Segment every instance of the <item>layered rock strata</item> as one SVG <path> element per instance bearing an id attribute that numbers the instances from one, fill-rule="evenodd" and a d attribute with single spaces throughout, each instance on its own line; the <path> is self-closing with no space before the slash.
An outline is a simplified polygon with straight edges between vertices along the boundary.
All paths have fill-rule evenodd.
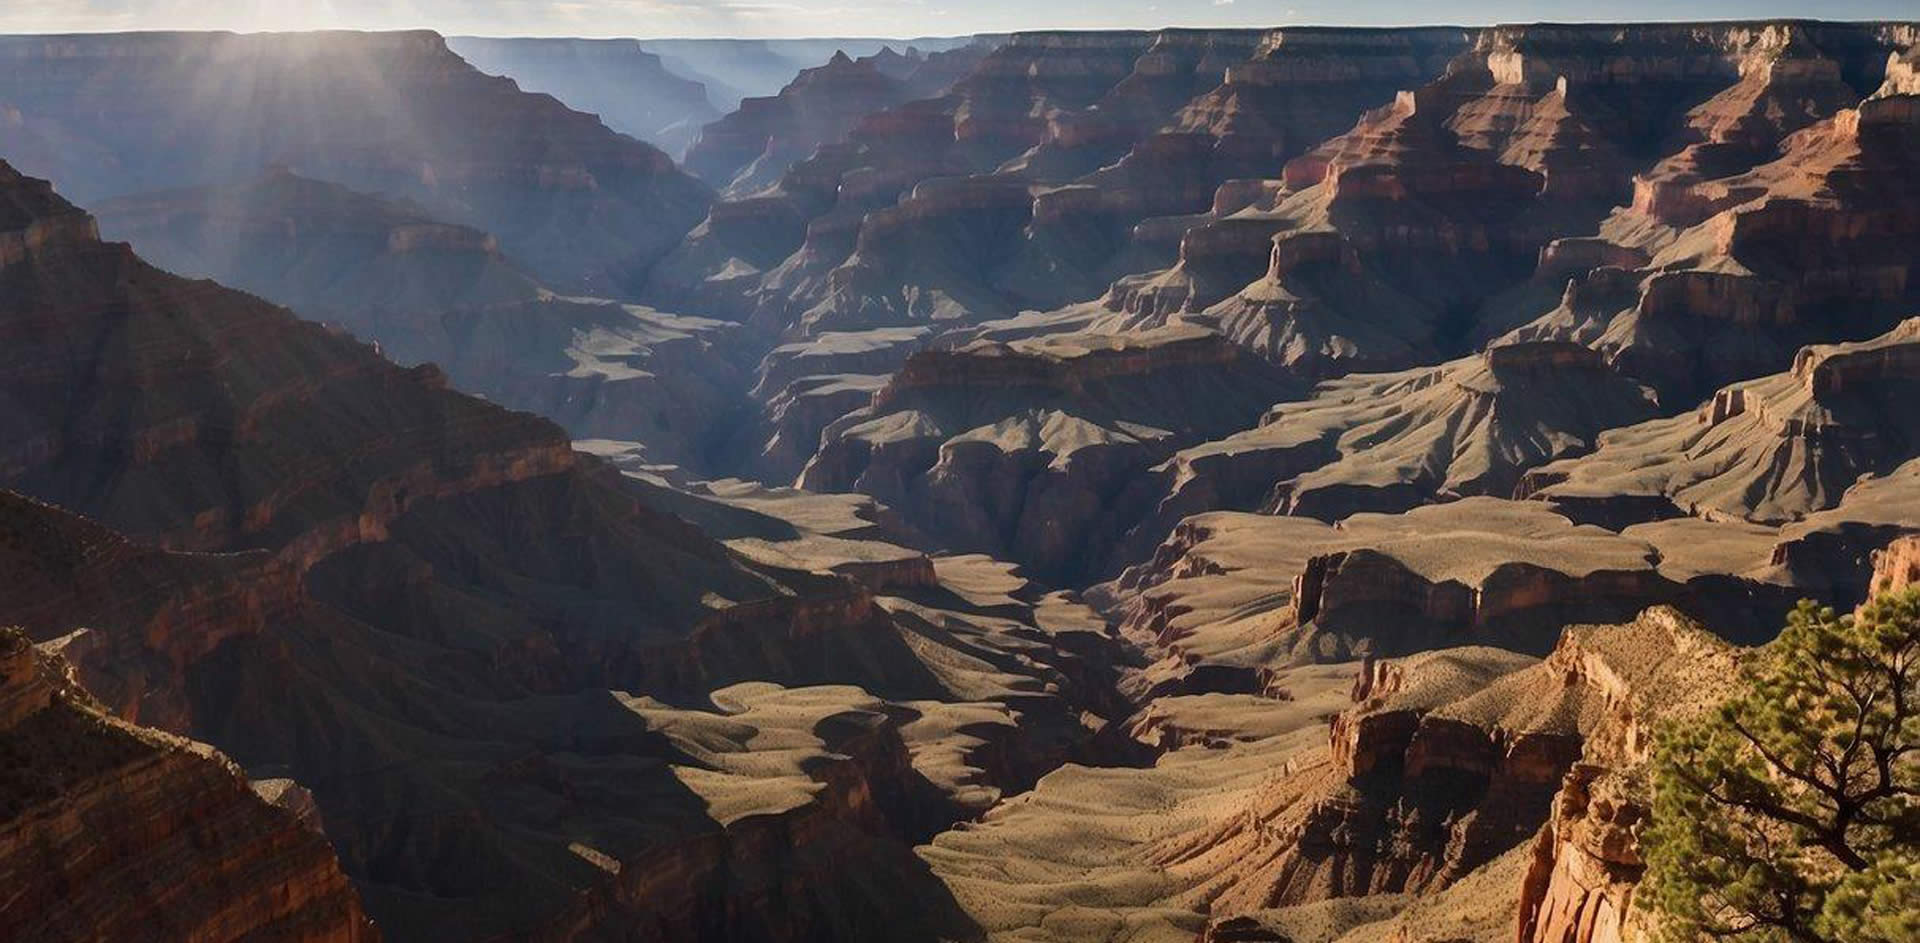
<path id="1" fill-rule="evenodd" d="M 0 629 L 0 804 L 0 874 L 9 890 L 0 910 L 11 934 L 23 939 L 119 939 L 154 936 L 215 941 L 266 938 L 343 943 L 379 940 L 324 835 L 252 790 L 237 765 L 208 746 L 116 719 L 74 682 L 59 658 L 38 652 L 20 629 Z M 8 507 L 2 514 L 9 532 L 60 524 L 34 519 L 55 514 L 48 509 Z"/>
<path id="2" fill-rule="evenodd" d="M 1731 627 L 1737 619 L 1766 619 L 1793 600 L 1789 579 L 1767 570 L 1779 533 L 1753 525 L 1696 521 L 1645 525 L 1617 533 L 1592 525 L 1577 525 L 1535 503 L 1471 497 L 1395 515 L 1358 514 L 1331 526 L 1313 520 L 1215 511 L 1183 521 L 1152 557 L 1090 595 L 1140 646 L 1165 657 L 1167 672 L 1256 672 L 1280 664 L 1405 654 L 1458 644 L 1493 644 L 1510 650 L 1545 653 L 1559 627 L 1571 622 L 1622 619 L 1656 603 L 1672 603 Z"/>
<path id="3" fill-rule="evenodd" d="M 1140 474 L 1184 444 L 1245 421 L 1286 390 L 1268 367 L 1207 332 L 1188 328 L 1117 335 L 1062 335 L 1010 343 L 982 340 L 962 348 L 916 353 L 872 398 L 871 404 L 828 425 L 820 448 L 799 478 L 801 486 L 822 491 L 857 490 L 877 497 L 956 548 L 991 552 L 1030 566 L 1038 576 L 1067 579 L 1086 572 L 1120 531 L 1131 508 L 1121 495 Z"/>
<path id="4" fill-rule="evenodd" d="M 648 504 L 657 497 L 597 459 L 574 452 L 557 426 L 449 391 L 438 369 L 395 367 L 358 342 L 210 282 L 189 282 L 148 267 L 124 246 L 95 241 L 85 219 L 37 180 L 0 172 L 17 252 L 0 271 L 0 390 L 8 442 L 0 482 L 131 535 L 76 521 L 12 547 L 0 616 L 65 649 L 111 709 L 213 742 L 250 769 L 307 785 L 369 912 L 393 935 L 560 935 L 672 916 L 660 932 L 770 940 L 857 927 L 900 904 L 930 915 L 939 889 L 784 883 L 811 854 L 898 861 L 910 842 L 1027 783 L 1094 736 L 1081 711 L 1103 698 L 1104 633 L 1075 627 L 1072 603 L 995 602 L 991 587 L 1026 593 L 1000 568 L 954 584 L 983 583 L 987 602 L 952 605 L 954 590 L 926 586 L 928 564 L 858 553 L 818 568 L 791 551 L 768 558 L 733 549 Z M 824 701 L 891 705 L 842 725 L 839 708 L 782 716 L 763 742 L 728 719 L 708 721 L 768 752 L 735 771 L 739 816 L 709 801 L 689 745 L 675 741 L 662 714 L 699 713 L 713 690 L 751 679 L 806 685 L 857 683 Z M 902 738 L 913 717 L 925 718 L 921 767 Z M 927 593 L 925 614 L 879 598 Z M 919 648 L 931 625 L 947 625 L 948 644 Z M 726 861 L 758 861 L 773 871 L 749 874 Z"/>
<path id="5" fill-rule="evenodd" d="M 1779 524 L 1834 507 L 1861 477 L 1885 474 L 1916 455 L 1920 438 L 1909 404 L 1920 372 L 1920 320 L 1911 320 L 1871 341 L 1806 347 L 1794 358 L 1791 370 L 1720 390 L 1690 413 L 1607 432 L 1592 455 L 1554 463 L 1530 472 L 1520 486 L 1520 494 L 1546 500 L 1582 518 L 1618 522 L 1633 515 L 1662 516 L 1678 513 Z"/>
<path id="6" fill-rule="evenodd" d="M 1264 415 L 1258 428 L 1180 451 L 1160 471 L 1167 483 L 1157 510 L 1135 536 L 1157 541 L 1182 517 L 1208 510 L 1264 510 L 1334 521 L 1362 511 L 1396 512 L 1434 501 L 1474 495 L 1509 496 L 1526 471 L 1560 457 L 1589 451 L 1600 432 L 1653 416 L 1657 410 L 1648 391 L 1605 367 L 1596 352 L 1574 344 L 1526 344 L 1500 347 L 1438 367 L 1393 374 L 1359 374 L 1321 384 L 1305 402 L 1276 405 Z"/>

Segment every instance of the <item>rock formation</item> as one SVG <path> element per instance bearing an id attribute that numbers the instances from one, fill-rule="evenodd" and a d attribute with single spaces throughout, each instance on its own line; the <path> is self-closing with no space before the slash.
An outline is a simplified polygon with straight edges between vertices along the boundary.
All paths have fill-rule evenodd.
<path id="1" fill-rule="evenodd" d="M 1552 464 L 1528 473 L 1520 492 L 1548 501 L 1581 518 L 1619 522 L 1681 513 L 1779 524 L 1836 506 L 1845 491 L 1863 476 L 1884 474 L 1920 453 L 1920 430 L 1909 406 L 1920 373 L 1920 318 L 1870 341 L 1802 348 L 1789 371 L 1724 388 L 1689 414 L 1609 431 L 1593 454 Z"/>
<path id="2" fill-rule="evenodd" d="M 1122 526 L 1127 509 L 1122 493 L 1138 475 L 1186 444 L 1244 422 L 1286 389 L 1269 368 L 1206 331 L 1178 328 L 1118 335 L 1072 334 L 1005 343 L 985 339 L 954 350 L 929 350 L 913 355 L 865 407 L 835 421 L 822 433 L 821 448 L 798 478 L 801 486 L 819 491 L 856 490 L 878 497 L 954 547 L 1006 556 L 1049 578 L 1070 579 L 1087 573 Z"/>
<path id="3" fill-rule="evenodd" d="M 1875 580 L 1890 577 L 1897 581 L 1897 569 L 1891 573 L 1876 570 L 1880 552 L 1903 537 L 1920 533 L 1920 517 L 1915 500 L 1920 497 L 1920 460 L 1912 460 L 1878 477 L 1866 477 L 1846 490 L 1834 508 L 1814 513 L 1783 528 L 1769 561 L 1796 583 L 1807 588 L 1809 594 L 1843 610 L 1867 599 Z M 1895 547 L 1888 564 L 1896 566 L 1901 554 Z"/>
<path id="4" fill-rule="evenodd" d="M 105 228 L 199 282 L 156 269 L 41 182 L 0 166 L 0 625 L 19 625 L 100 699 L 76 730 L 181 753 L 175 792 L 68 789 L 37 801 L 151 809 L 180 794 L 249 829 L 151 852 L 210 874 L 168 918 L 247 933 L 236 915 L 340 939 L 367 932 L 354 900 L 393 937 L 1227 941 L 1621 943 L 1632 938 L 1646 749 L 1654 723 L 1704 708 L 1800 596 L 1843 608 L 1916 577 L 1920 432 L 1909 418 L 1920 339 L 1914 283 L 1916 29 L 1910 24 L 1788 22 L 1048 33 L 930 43 L 475 41 L 534 86 L 665 137 L 700 81 L 727 111 L 691 151 L 719 200 L 653 150 L 506 78 L 487 78 L 431 35 L 30 37 L 1 40 L 0 117 L 10 154 L 106 201 Z M 67 936 L 149 919 L 166 903 L 36 839 L 0 852 Z M 1 738 L 59 706 L 66 680 L 0 688 Z M 87 887 L 87 911 L 56 909 L 42 873 Z"/>
<path id="5" fill-rule="evenodd" d="M 1916 40 L 1910 27 L 1866 26 L 1853 31 L 1819 24 L 1773 24 L 1743 32 L 1739 81 L 1688 113 L 1685 133 L 1696 142 L 1635 178 L 1635 199 L 1600 225 L 1598 238 L 1613 258 L 1599 268 L 1574 272 L 1565 303 L 1519 333 L 1587 341 L 1670 395 L 1693 398 L 1720 384 L 1765 373 L 1802 344 L 1869 336 L 1910 313 L 1914 303 L 1910 228 L 1920 216 L 1911 184 L 1917 154 L 1913 96 L 1902 92 L 1896 68 Z M 1603 303 L 1573 305 L 1582 281 L 1619 282 L 1637 283 Z"/>
<path id="6" fill-rule="evenodd" d="M 987 52 L 984 46 L 972 46 L 927 57 L 916 50 L 905 56 L 888 48 L 858 61 L 839 51 L 823 65 L 802 71 L 774 97 L 744 99 L 736 110 L 702 128 L 686 156 L 687 169 L 721 190 L 724 197 L 745 197 L 778 182 L 794 163 L 812 157 L 820 147 L 838 142 L 867 116 L 914 100 L 938 96 Z"/>
<path id="7" fill-rule="evenodd" d="M 1561 456 L 1588 451 L 1600 433 L 1654 415 L 1655 407 L 1645 389 L 1604 367 L 1597 353 L 1574 344 L 1524 344 L 1492 348 L 1461 361 L 1395 374 L 1358 374 L 1321 384 L 1309 400 L 1272 407 L 1255 429 L 1180 451 L 1166 466 L 1167 493 L 1144 532 L 1158 538 L 1180 517 L 1211 509 L 1260 509 L 1335 521 L 1361 511 L 1400 511 L 1437 500 L 1474 495 L 1509 496 L 1525 471 Z"/>
<path id="8" fill-rule="evenodd" d="M 143 937 L 221 941 L 265 938 L 352 942 L 379 940 L 323 834 L 255 792 L 232 761 L 205 745 L 116 719 L 74 682 L 59 658 L 37 651 L 20 629 L 0 628 L 0 833 L 0 874 L 9 889 L 0 911 L 10 935 L 22 939 L 120 939 Z M 10 501 L 0 517 L 13 537 L 47 528 L 50 509 L 23 505 Z"/>
<path id="9" fill-rule="evenodd" d="M 71 518 L 9 551 L 1 617 L 65 648 L 110 709 L 215 743 L 249 769 L 307 784 L 369 911 L 394 935 L 558 934 L 675 913 L 662 932 L 770 939 L 825 932 L 907 901 L 931 921 L 938 888 L 855 884 L 791 888 L 792 905 L 753 906 L 815 853 L 900 861 L 909 842 L 1019 787 L 1093 739 L 1115 655 L 1085 608 L 1026 590 L 1002 568 L 960 564 L 951 590 L 937 568 L 870 552 L 735 549 L 648 505 L 659 497 L 569 445 L 557 426 L 449 391 L 436 368 L 397 368 L 362 344 L 214 283 L 185 281 L 145 265 L 124 246 L 97 242 L 89 218 L 10 167 L 0 174 L 8 251 L 0 276 L 0 422 L 9 431 L 0 482 L 130 535 Z M 659 712 L 700 711 L 710 692 L 744 680 L 863 685 L 806 702 L 870 706 L 848 727 L 841 707 L 773 712 L 754 748 L 774 751 L 724 782 L 704 779 Z M 934 623 L 950 627 L 925 663 L 911 642 Z M 745 805 L 722 804 L 706 786 L 737 788 Z M 818 754 L 784 745 L 814 735 Z"/>
<path id="10" fill-rule="evenodd" d="M 1137 939 L 1404 941 L 1485 940 L 1522 940 L 1588 940 L 1567 933 L 1625 915 L 1633 880 L 1631 827 L 1644 810 L 1613 789 L 1646 754 L 1651 724 L 1708 703 L 1737 667 L 1739 652 L 1669 609 L 1653 609 L 1623 624 L 1568 628 L 1544 660 L 1483 648 L 1455 648 L 1361 666 L 1344 684 L 1290 670 L 1289 697 L 1248 706 L 1274 718 L 1256 739 L 1180 749 L 1150 769 L 1065 769 L 1043 780 L 1032 795 L 972 828 L 941 835 L 920 853 L 991 940 L 1102 934 L 1124 927 Z"/>
<path id="11" fill-rule="evenodd" d="M 1628 626 L 1572 628 L 1548 662 L 1549 669 L 1603 697 L 1604 713 L 1586 737 L 1579 764 L 1569 771 L 1554 800 L 1550 819 L 1533 844 L 1532 859 L 1520 888 L 1518 939 L 1526 943 L 1606 943 L 1642 937 L 1646 913 L 1634 910 L 1632 895 L 1644 867 L 1637 848 L 1638 827 L 1649 814 L 1643 765 L 1650 755 L 1656 723 L 1680 720 L 1709 708 L 1737 675 L 1741 653 L 1668 611 L 1653 610 Z"/>
<path id="12" fill-rule="evenodd" d="M 970 46 L 992 47 L 1006 38 L 993 35 L 895 38 L 818 37 L 781 39 L 697 38 L 644 40 L 642 47 L 660 56 L 668 71 L 703 83 L 716 106 L 723 112 L 736 110 L 744 98 L 774 96 L 802 70 L 819 66 L 840 51 L 858 59 L 889 53 L 906 60 L 913 52 L 930 55 Z"/>
<path id="13" fill-rule="evenodd" d="M 107 202 L 102 214 L 107 237 L 128 239 L 144 256 L 176 273 L 214 278 L 348 330 L 402 365 L 435 364 L 458 387 L 557 421 L 576 437 L 642 441 L 654 461 L 703 469 L 731 443 L 726 418 L 744 409 L 742 369 L 732 360 L 734 326 L 595 299 L 559 297 L 543 288 L 502 255 L 491 235 L 437 221 L 411 203 L 396 203 L 278 170 L 245 185 L 132 196 Z"/>
<path id="14" fill-rule="evenodd" d="M 1291 156 L 1340 125 L 1356 109 L 1389 98 L 1396 87 L 1426 79 L 1465 40 L 1459 31 L 1384 32 L 1359 30 L 1245 31 L 1166 30 L 1154 33 L 1018 34 L 980 59 L 946 94 L 865 114 L 845 137 L 792 167 L 771 190 L 741 198 L 725 215 L 777 222 L 782 238 L 714 216 L 667 264 L 653 289 L 668 304 L 694 297 L 785 326 L 796 321 L 844 330 L 851 315 L 892 324 L 935 316 L 988 317 L 1013 313 L 1017 304 L 1050 306 L 1093 297 L 1117 274 L 1109 262 L 1130 241 L 1129 229 L 1148 217 L 1206 210 L 1217 187 L 1261 161 Z M 973 198 L 912 208 L 916 187 L 931 178 L 987 174 L 1002 183 L 961 184 Z M 896 247 L 896 203 L 943 235 Z M 964 258 L 933 258 L 945 239 L 981 248 Z M 988 224 L 974 218 L 995 194 L 1007 199 Z M 756 110 L 784 116 L 799 106 L 768 104 Z M 767 131 L 747 133 L 752 154 Z M 1367 58 L 1363 64 L 1339 62 L 1349 51 Z M 1023 196 L 1008 183 L 1040 185 Z"/>
<path id="15" fill-rule="evenodd" d="M 1743 618 L 1768 618 L 1793 599 L 1787 580 L 1766 570 L 1779 535 L 1771 528 L 1700 521 L 1647 525 L 1620 533 L 1573 523 L 1535 503 L 1468 498 L 1393 515 L 1361 513 L 1331 526 L 1312 520 L 1216 511 L 1184 520 L 1150 558 L 1089 595 L 1143 648 L 1166 658 L 1162 672 L 1194 680 L 1206 674 L 1264 679 L 1276 665 L 1405 654 L 1458 644 L 1489 644 L 1520 652 L 1545 653 L 1562 624 L 1623 619 L 1652 604 L 1675 603 L 1733 631 Z"/>

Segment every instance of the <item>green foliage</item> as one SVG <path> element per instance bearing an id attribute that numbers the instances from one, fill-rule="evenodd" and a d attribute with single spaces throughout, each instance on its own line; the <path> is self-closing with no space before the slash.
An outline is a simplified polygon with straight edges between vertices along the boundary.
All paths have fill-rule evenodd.
<path id="1" fill-rule="evenodd" d="M 1666 729 L 1655 749 L 1653 818 L 1641 842 L 1647 870 L 1638 896 L 1656 912 L 1669 940 L 1726 939 L 1815 943 L 1912 943 L 1920 935 L 1920 589 L 1882 596 L 1849 618 L 1803 601 L 1780 636 L 1756 656 L 1734 695 L 1708 716 Z"/>

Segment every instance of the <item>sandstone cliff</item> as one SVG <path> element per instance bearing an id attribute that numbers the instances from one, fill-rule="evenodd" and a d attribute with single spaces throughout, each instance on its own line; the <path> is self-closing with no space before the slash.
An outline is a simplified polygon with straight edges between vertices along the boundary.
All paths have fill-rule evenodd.
<path id="1" fill-rule="evenodd" d="M 112 940 L 138 937 L 222 941 L 266 938 L 354 943 L 379 939 L 323 835 L 253 791 L 234 763 L 208 746 L 115 719 L 72 680 L 59 658 L 38 652 L 19 629 L 0 629 L 0 826 L 0 874 L 9 890 L 0 912 L 10 935 L 20 939 Z M 35 510 L 22 515 L 11 507 L 3 514 L 9 531 L 38 526 Z"/>
<path id="2" fill-rule="evenodd" d="M 685 896 L 640 898 L 690 922 L 664 931 L 772 939 L 807 932 L 829 900 L 863 920 L 928 897 L 839 883 L 767 903 L 765 883 L 724 866 L 732 847 L 789 875 L 814 871 L 752 850 L 762 841 L 785 842 L 797 856 L 861 847 L 881 862 L 928 829 L 967 815 L 1077 750 L 1098 728 L 1081 711 L 1102 703 L 1108 654 L 1095 617 L 1064 599 L 1028 604 L 1044 614 L 1008 619 L 1018 600 L 950 604 L 951 590 L 919 585 L 921 568 L 858 557 L 816 567 L 794 553 L 755 558 L 647 505 L 651 497 L 598 460 L 572 451 L 557 426 L 449 391 L 438 369 L 394 367 L 364 345 L 211 282 L 189 282 L 148 267 L 124 246 L 95 241 L 89 220 L 33 179 L 0 172 L 11 252 L 0 272 L 0 422 L 9 432 L 0 481 L 120 531 L 75 520 L 7 548 L 8 570 L 29 576 L 0 590 L 0 613 L 39 639 L 63 639 L 85 682 L 99 685 L 110 709 L 215 743 L 245 766 L 307 784 L 368 909 L 393 935 L 593 932 L 601 920 L 630 920 L 615 871 L 647 888 L 650 873 Z M 751 763 L 738 772 L 747 797 L 787 796 L 742 820 L 708 812 L 689 761 L 652 709 L 698 712 L 711 690 L 746 680 L 857 684 L 904 706 L 862 738 L 829 737 L 821 761 L 781 752 L 797 769 L 779 789 Z M 898 769 L 909 713 L 931 720 L 910 735 L 925 757 L 922 773 Z M 863 795 L 901 792 L 900 812 L 874 817 Z M 927 624 L 943 624 L 950 643 L 917 648 Z M 973 581 L 1019 590 L 1001 571 Z M 928 599 L 882 603 L 880 589 Z M 676 885 L 675 867 L 706 875 Z"/>
<path id="3" fill-rule="evenodd" d="M 1268 411 L 1257 428 L 1180 451 L 1160 471 L 1166 483 L 1155 514 L 1138 528 L 1133 545 L 1161 538 L 1179 518 L 1211 509 L 1266 510 L 1333 521 L 1364 511 L 1395 512 L 1438 500 L 1473 495 L 1508 496 L 1527 470 L 1565 455 L 1589 450 L 1601 432 L 1656 414 L 1649 392 L 1605 367 L 1597 353 L 1574 344 L 1524 344 L 1491 348 L 1484 353 L 1437 367 L 1394 374 L 1359 374 L 1321 384 L 1305 402 L 1279 404 Z"/>
<path id="4" fill-rule="evenodd" d="M 910 358 L 865 407 L 833 422 L 821 435 L 821 446 L 798 480 L 812 490 L 856 490 L 878 497 L 954 548 L 990 552 L 1023 563 L 1045 578 L 1071 579 L 1090 574 L 1132 515 L 1125 493 L 1139 475 L 1183 445 L 1244 422 L 1286 390 L 1268 367 L 1207 332 L 1188 328 L 1117 335 L 1058 335 L 1007 344 L 983 339 L 960 349 L 923 351 Z"/>
<path id="5" fill-rule="evenodd" d="M 1836 506 L 1847 489 L 1864 476 L 1884 474 L 1917 455 L 1920 433 L 1908 404 L 1920 372 L 1920 320 L 1911 320 L 1871 341 L 1805 347 L 1793 360 L 1791 370 L 1722 389 L 1688 414 L 1609 431 L 1592 455 L 1554 463 L 1529 472 L 1519 493 L 1544 499 L 1574 514 L 1616 520 L 1638 508 L 1651 517 L 1679 513 L 1779 524 Z"/>

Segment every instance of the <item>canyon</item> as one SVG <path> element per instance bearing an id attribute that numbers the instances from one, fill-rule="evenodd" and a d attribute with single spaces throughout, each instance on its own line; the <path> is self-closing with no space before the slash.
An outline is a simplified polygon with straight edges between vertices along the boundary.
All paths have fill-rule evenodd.
<path id="1" fill-rule="evenodd" d="M 1920 579 L 1920 23 L 1756 22 L 1036 32 L 898 41 L 481 39 L 428 33 L 150 33 L 0 37 L 0 732 L 0 921 L 38 938 L 368 939 L 1633 943 L 1660 930 L 1637 894 L 1653 732 L 1709 711 L 1802 597 L 1844 610 Z"/>

